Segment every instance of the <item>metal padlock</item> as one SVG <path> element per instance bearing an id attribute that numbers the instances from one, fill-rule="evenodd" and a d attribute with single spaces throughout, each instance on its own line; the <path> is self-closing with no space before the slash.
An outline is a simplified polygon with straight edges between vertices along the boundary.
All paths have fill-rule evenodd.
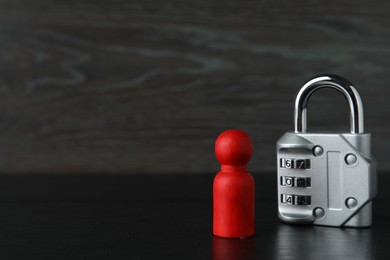
<path id="1" fill-rule="evenodd" d="M 295 132 L 286 132 L 277 142 L 278 182 L 278 208 L 279 218 L 284 222 L 344 227 L 366 227 L 372 225 L 372 200 L 377 192 L 377 181 L 376 162 L 371 155 L 371 135 L 363 130 L 363 108 L 360 96 L 355 87 L 349 81 L 334 75 L 316 77 L 305 84 L 298 93 L 295 103 L 294 119 L 295 127 Z M 350 133 L 313 133 L 307 132 L 306 116 L 308 100 L 313 93 L 320 88 L 332 88 L 343 94 L 348 102 L 350 110 Z"/>

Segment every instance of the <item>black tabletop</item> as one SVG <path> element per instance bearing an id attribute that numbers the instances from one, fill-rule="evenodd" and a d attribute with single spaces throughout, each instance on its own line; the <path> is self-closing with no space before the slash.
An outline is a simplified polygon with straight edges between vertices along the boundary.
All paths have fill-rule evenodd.
<path id="1" fill-rule="evenodd" d="M 0 176 L 1 217 L 0 222 L 0 259 L 217 259 L 389 259 L 390 255 L 389 237 L 390 233 L 390 193 L 385 186 L 389 179 L 385 174 L 379 175 L 379 196 L 374 200 L 373 227 L 364 229 L 322 227 L 318 226 L 297 226 L 281 223 L 277 218 L 276 189 L 276 176 L 272 174 L 254 174 L 256 185 L 256 235 L 251 238 L 239 240 L 220 239 L 212 236 L 212 183 L 214 174 L 192 175 L 152 175 L 112 176 Z"/>

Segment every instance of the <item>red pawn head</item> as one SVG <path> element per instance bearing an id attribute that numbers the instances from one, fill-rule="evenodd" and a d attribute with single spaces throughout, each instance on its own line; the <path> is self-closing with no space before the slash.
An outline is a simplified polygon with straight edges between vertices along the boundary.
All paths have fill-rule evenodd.
<path id="1" fill-rule="evenodd" d="M 216 141 L 215 146 L 215 153 L 218 160 L 222 165 L 246 165 L 250 161 L 252 154 L 253 147 L 251 138 L 244 132 L 240 130 L 226 130 L 219 135 Z"/>

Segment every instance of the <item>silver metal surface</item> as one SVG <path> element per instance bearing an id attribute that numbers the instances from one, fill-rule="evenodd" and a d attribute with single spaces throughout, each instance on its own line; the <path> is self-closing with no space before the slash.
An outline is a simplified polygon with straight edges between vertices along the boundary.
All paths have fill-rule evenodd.
<path id="1" fill-rule="evenodd" d="M 295 123 L 295 133 L 303 132 L 307 132 L 307 124 L 306 120 L 307 116 L 307 107 L 308 101 L 311 95 L 317 90 L 323 88 L 331 88 L 336 90 L 342 93 L 347 100 L 350 108 L 350 121 L 351 133 L 364 133 L 363 107 L 361 99 L 359 94 L 355 87 L 348 81 L 338 76 L 332 75 L 327 75 L 314 78 L 305 84 L 300 90 L 296 98 L 295 107 L 294 117 Z"/>
<path id="2" fill-rule="evenodd" d="M 320 146 L 315 146 L 313 149 L 313 155 L 317 157 L 319 157 L 323 155 L 324 151 L 322 147 Z"/>
<path id="3" fill-rule="evenodd" d="M 377 181 L 376 162 L 371 154 L 371 135 L 363 132 L 363 110 L 359 94 L 350 82 L 336 76 L 322 76 L 314 79 L 305 84 L 299 93 L 296 101 L 295 114 L 295 132 L 287 132 L 277 141 L 279 218 L 285 222 L 344 227 L 366 227 L 372 225 L 372 200 L 377 192 Z M 313 92 L 322 87 L 332 87 L 344 94 L 350 106 L 351 114 L 351 133 L 306 133 L 306 108 L 308 99 Z M 282 160 L 288 158 L 291 162 L 298 161 L 310 161 L 310 167 L 282 167 Z M 299 186 L 297 181 L 303 178 L 310 179 L 310 185 Z"/>
<path id="4" fill-rule="evenodd" d="M 278 167 L 278 181 L 282 176 L 297 177 L 311 177 L 311 186 L 306 188 L 282 186 L 278 184 L 278 193 L 279 199 L 282 194 L 305 196 L 311 196 L 311 204 L 303 206 L 300 205 L 279 203 L 279 217 L 284 221 L 292 223 L 310 223 L 318 225 L 337 226 L 350 226 L 365 227 L 371 225 L 371 207 L 364 207 L 373 199 L 377 192 L 376 186 L 376 167 L 374 159 L 366 154 L 361 153 L 360 150 L 366 150 L 352 144 L 369 144 L 370 133 L 356 134 L 347 133 L 343 134 L 302 133 L 298 134 L 291 132 L 287 132 L 277 141 L 278 161 L 282 158 L 305 158 L 311 160 L 311 169 L 291 169 Z M 357 158 L 357 163 L 351 166 L 346 163 L 344 159 L 346 155 L 353 153 Z M 320 157 L 313 156 L 312 150 L 317 144 L 324 148 L 324 155 Z M 321 218 L 316 218 L 313 214 L 313 210 L 318 207 L 324 209 L 325 213 L 325 217 Z M 346 203 L 348 198 L 354 198 L 359 202 L 357 206 L 353 208 L 349 208 Z M 296 141 L 298 136 L 298 140 L 303 140 L 301 146 Z M 356 140 L 351 143 L 350 139 L 365 139 L 363 140 Z"/>
<path id="5" fill-rule="evenodd" d="M 314 209 L 313 214 L 315 218 L 320 218 L 324 217 L 325 213 L 324 209 L 323 209 L 319 207 L 318 207 Z"/>
<path id="6" fill-rule="evenodd" d="M 357 157 L 353 154 L 347 154 L 345 157 L 345 162 L 349 165 L 353 165 L 357 163 Z"/>
<path id="7" fill-rule="evenodd" d="M 348 198 L 346 201 L 346 206 L 350 209 L 354 208 L 358 205 L 358 201 L 354 198 Z"/>

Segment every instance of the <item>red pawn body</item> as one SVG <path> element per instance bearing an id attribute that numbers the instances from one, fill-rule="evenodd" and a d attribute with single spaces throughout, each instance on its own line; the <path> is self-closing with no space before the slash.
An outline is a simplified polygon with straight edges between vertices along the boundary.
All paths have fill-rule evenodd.
<path id="1" fill-rule="evenodd" d="M 221 170 L 215 177 L 213 187 L 213 235 L 224 238 L 241 238 L 253 236 L 255 232 L 254 221 L 254 210 L 255 188 L 254 179 L 246 169 L 246 165 L 250 160 L 252 153 L 252 143 L 250 138 L 245 132 L 238 130 L 229 130 L 222 133 L 217 139 L 215 146 L 216 155 L 218 160 L 222 165 Z"/>

